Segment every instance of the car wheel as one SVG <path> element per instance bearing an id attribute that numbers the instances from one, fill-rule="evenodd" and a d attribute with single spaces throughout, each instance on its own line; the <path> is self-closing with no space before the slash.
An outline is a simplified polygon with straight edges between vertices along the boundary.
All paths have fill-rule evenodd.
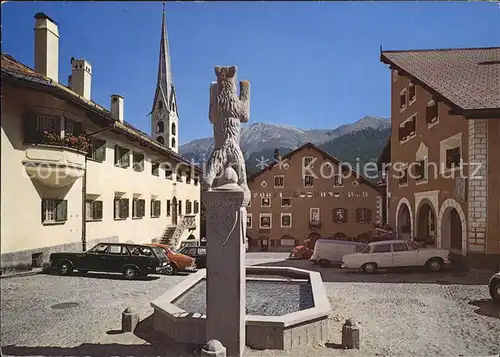
<path id="1" fill-rule="evenodd" d="M 441 259 L 435 258 L 434 259 L 430 259 L 426 264 L 429 269 L 434 272 L 438 272 L 442 270 L 443 268 L 443 262 Z"/>
<path id="2" fill-rule="evenodd" d="M 326 268 L 330 266 L 330 261 L 325 259 L 320 259 L 319 261 L 319 265 L 324 268 Z"/>
<path id="3" fill-rule="evenodd" d="M 178 273 L 178 269 L 176 265 L 175 264 L 171 264 L 171 268 L 167 274 L 172 275 L 176 275 Z"/>
<path id="4" fill-rule="evenodd" d="M 61 275 L 69 275 L 72 273 L 73 269 L 73 267 L 70 262 L 66 261 L 62 262 L 60 262 L 57 267 L 58 274 Z"/>
<path id="5" fill-rule="evenodd" d="M 362 266 L 363 273 L 369 273 L 367 274 L 375 273 L 377 270 L 377 265 L 374 263 L 367 263 Z"/>
<path id="6" fill-rule="evenodd" d="M 496 280 L 492 282 L 490 286 L 490 294 L 494 302 L 499 303 L 500 303 L 500 280 Z"/>
<path id="7" fill-rule="evenodd" d="M 137 268 L 130 266 L 126 267 L 125 267 L 123 271 L 123 274 L 126 278 L 130 280 L 136 278 L 139 274 L 139 272 Z"/>

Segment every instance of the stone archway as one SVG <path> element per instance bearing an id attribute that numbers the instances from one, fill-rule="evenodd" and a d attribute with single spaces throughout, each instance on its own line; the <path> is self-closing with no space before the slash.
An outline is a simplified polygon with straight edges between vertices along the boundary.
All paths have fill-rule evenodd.
<path id="1" fill-rule="evenodd" d="M 467 255 L 467 222 L 466 217 L 460 204 L 453 199 L 447 199 L 441 206 L 437 223 L 438 223 L 437 232 L 438 233 L 437 246 L 455 251 L 460 251 L 463 256 Z"/>
<path id="2" fill-rule="evenodd" d="M 416 212 L 416 236 L 419 241 L 423 242 L 427 245 L 431 245 L 435 246 L 436 242 L 437 234 L 437 218 L 435 209 L 432 203 L 429 199 L 425 198 L 420 201 L 420 202 Z"/>
<path id="3" fill-rule="evenodd" d="M 410 240 L 414 235 L 414 225 L 412 211 L 410 202 L 404 196 L 399 202 L 396 211 L 396 225 L 395 230 L 400 238 Z"/>

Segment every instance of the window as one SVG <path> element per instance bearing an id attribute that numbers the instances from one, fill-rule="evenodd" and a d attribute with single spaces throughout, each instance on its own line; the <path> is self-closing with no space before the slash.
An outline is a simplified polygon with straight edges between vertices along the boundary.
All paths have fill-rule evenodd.
<path id="1" fill-rule="evenodd" d="M 56 133 L 60 134 L 61 126 L 61 120 L 59 116 L 43 115 L 38 115 L 36 119 L 36 124 L 37 132 L 42 133 L 46 131 L 50 133 Z"/>
<path id="2" fill-rule="evenodd" d="M 371 221 L 371 210 L 366 208 L 360 208 L 356 209 L 356 222 L 359 223 L 365 224 L 366 223 L 370 223 Z"/>
<path id="3" fill-rule="evenodd" d="M 288 214 L 281 214 L 281 227 L 291 227 L 292 225 L 292 215 L 287 213 Z"/>
<path id="4" fill-rule="evenodd" d="M 207 249 L 205 248 L 197 248 L 197 252 L 198 256 L 206 256 L 207 254 Z"/>
<path id="5" fill-rule="evenodd" d="M 265 198 L 261 198 L 261 207 L 271 207 L 271 199 L 267 197 Z"/>
<path id="6" fill-rule="evenodd" d="M 312 165 L 314 161 L 314 158 L 312 157 L 303 157 L 303 167 L 305 168 L 309 167 L 312 168 Z"/>
<path id="7" fill-rule="evenodd" d="M 129 151 L 131 150 L 115 145 L 115 166 L 117 166 L 123 168 L 128 168 L 130 164 Z"/>
<path id="8" fill-rule="evenodd" d="M 105 254 L 108 249 L 108 245 L 104 244 L 100 244 L 98 245 L 97 245 L 88 251 L 89 253 L 94 254 Z"/>
<path id="9" fill-rule="evenodd" d="M 165 166 L 165 178 L 172 180 L 173 178 L 173 172 L 171 168 L 170 164 L 167 164 L 166 168 Z"/>
<path id="10" fill-rule="evenodd" d="M 42 223 L 61 222 L 65 222 L 67 219 L 67 200 L 47 199 L 42 199 L 42 210 L 41 208 L 42 215 Z"/>
<path id="11" fill-rule="evenodd" d="M 320 218 L 320 209 L 318 208 L 310 208 L 310 221 L 315 222 L 319 222 Z"/>
<path id="12" fill-rule="evenodd" d="M 195 187 L 196 186 L 197 186 L 199 182 L 199 179 L 197 175 L 195 175 L 193 179 Z"/>
<path id="13" fill-rule="evenodd" d="M 400 94 L 400 110 L 404 110 L 405 109 L 407 104 L 406 102 L 407 98 L 407 93 L 405 88 Z"/>
<path id="14" fill-rule="evenodd" d="M 183 201 L 179 200 L 177 205 L 178 209 L 178 214 L 181 215 L 182 215 L 182 202 Z"/>
<path id="15" fill-rule="evenodd" d="M 337 208 L 333 210 L 333 221 L 336 223 L 347 223 L 347 209 L 343 208 Z"/>
<path id="16" fill-rule="evenodd" d="M 144 155 L 136 152 L 133 152 L 133 167 L 134 171 L 140 172 L 144 171 Z"/>
<path id="17" fill-rule="evenodd" d="M 151 199 L 150 210 L 151 208 L 151 217 L 156 218 L 160 216 L 161 212 L 161 200 Z"/>
<path id="18" fill-rule="evenodd" d="M 438 121 L 438 105 L 436 101 L 434 100 L 430 100 L 432 101 L 429 101 L 426 107 L 426 122 L 428 126 Z"/>
<path id="19" fill-rule="evenodd" d="M 159 176 L 159 170 L 160 164 L 158 163 L 153 162 L 152 165 L 152 175 L 157 176 Z"/>
<path id="20" fill-rule="evenodd" d="M 416 99 L 416 88 L 415 84 L 410 82 L 408 89 L 408 100 L 410 104 Z"/>
<path id="21" fill-rule="evenodd" d="M 400 125 L 399 130 L 399 139 L 400 141 L 404 141 L 408 140 L 412 138 L 416 135 L 416 121 L 417 117 L 416 114 L 410 118 Z"/>
<path id="22" fill-rule="evenodd" d="M 279 188 L 285 187 L 284 186 L 284 176 L 282 175 L 275 175 L 274 178 L 274 187 Z"/>
<path id="23" fill-rule="evenodd" d="M 69 119 L 66 118 L 65 125 L 65 134 L 73 136 L 79 136 L 83 134 L 82 123 Z"/>
<path id="24" fill-rule="evenodd" d="M 157 138 L 157 142 L 163 145 L 164 145 L 164 138 L 162 136 L 158 136 Z"/>
<path id="25" fill-rule="evenodd" d="M 259 226 L 260 228 L 269 229 L 272 227 L 272 218 L 271 214 L 260 214 L 260 224 Z"/>
<path id="26" fill-rule="evenodd" d="M 179 170 L 178 169 L 176 176 L 176 181 L 178 182 L 182 182 L 183 172 Z"/>
<path id="27" fill-rule="evenodd" d="M 251 213 L 247 213 L 246 223 L 246 227 L 248 228 L 252 228 L 252 215 Z"/>
<path id="28" fill-rule="evenodd" d="M 104 162 L 106 159 L 106 140 L 96 139 L 95 138 L 90 141 L 90 146 L 87 155 L 88 158 L 101 162 Z"/>
<path id="29" fill-rule="evenodd" d="M 392 252 L 391 248 L 391 244 L 379 244 L 374 246 L 373 253 L 385 253 Z"/>
<path id="30" fill-rule="evenodd" d="M 393 251 L 396 252 L 404 251 L 408 251 L 408 248 L 406 244 L 404 243 L 393 243 L 392 248 L 393 246 Z"/>
<path id="31" fill-rule="evenodd" d="M 175 138 L 172 138 L 171 141 L 171 147 L 174 148 L 175 148 L 176 143 Z"/>
<path id="32" fill-rule="evenodd" d="M 409 184 L 408 183 L 408 168 L 404 168 L 406 169 L 403 169 L 399 175 L 400 175 L 399 181 L 399 185 L 401 186 Z"/>
<path id="33" fill-rule="evenodd" d="M 129 255 L 129 253 L 126 247 L 124 246 L 114 245 L 110 245 L 107 254 L 114 255 Z"/>
<path id="34" fill-rule="evenodd" d="M 115 198 L 114 203 L 114 218 L 117 219 L 125 219 L 129 217 L 129 199 L 127 198 Z"/>
<path id="35" fill-rule="evenodd" d="M 305 175 L 304 180 L 304 187 L 313 187 L 313 183 L 314 181 L 313 176 L 309 175 Z"/>
<path id="36" fill-rule="evenodd" d="M 186 200 L 186 214 L 188 215 L 192 213 L 192 202 L 190 200 Z"/>
<path id="37" fill-rule="evenodd" d="M 172 135 L 176 135 L 176 125 L 177 124 L 173 123 L 171 125 L 171 133 Z M 174 143 L 173 146 L 175 145 Z"/>
<path id="38" fill-rule="evenodd" d="M 426 178 L 425 171 L 425 160 L 420 160 L 416 162 L 415 169 L 415 173 L 416 179 L 417 181 L 421 181 L 425 179 Z"/>
<path id="39" fill-rule="evenodd" d="M 191 174 L 192 173 L 188 172 L 186 174 L 186 183 L 189 184 L 191 183 Z"/>
<path id="40" fill-rule="evenodd" d="M 86 200 L 86 220 L 102 220 L 103 216 L 103 212 L 102 210 L 103 206 L 103 202 L 99 200 Z"/>
<path id="41" fill-rule="evenodd" d="M 198 214 L 199 212 L 199 203 L 198 201 L 194 201 L 194 214 Z"/>
<path id="42" fill-rule="evenodd" d="M 456 147 L 456 148 L 446 150 L 446 168 L 450 169 L 453 168 L 458 167 L 460 166 L 461 156 L 460 151 L 460 147 Z"/>
<path id="43" fill-rule="evenodd" d="M 163 121 L 159 121 L 157 122 L 156 131 L 158 133 L 164 133 L 164 123 Z"/>
<path id="44" fill-rule="evenodd" d="M 291 198 L 281 198 L 281 207 L 291 207 Z"/>
<path id="45" fill-rule="evenodd" d="M 333 177 L 333 186 L 335 187 L 339 187 L 343 186 L 343 180 L 342 175 L 338 174 L 335 174 Z"/>
<path id="46" fill-rule="evenodd" d="M 145 200 L 143 199 L 134 198 L 132 204 L 132 217 L 135 218 L 141 218 L 145 216 Z"/>
<path id="47" fill-rule="evenodd" d="M 169 200 L 167 200 L 166 205 L 166 214 L 167 216 L 171 216 L 171 201 Z"/>

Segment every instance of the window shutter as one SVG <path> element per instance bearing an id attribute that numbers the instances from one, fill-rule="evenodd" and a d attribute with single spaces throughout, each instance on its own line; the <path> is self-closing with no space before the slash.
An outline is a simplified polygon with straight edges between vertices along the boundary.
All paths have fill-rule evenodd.
<path id="1" fill-rule="evenodd" d="M 95 152 L 95 159 L 102 162 L 106 160 L 106 142 L 107 141 L 103 140 L 95 139 L 97 140 L 93 140 L 93 145 L 97 146 L 94 148 Z"/>
<path id="2" fill-rule="evenodd" d="M 132 202 L 132 217 L 136 217 L 138 216 L 137 213 L 138 213 L 137 210 L 136 205 L 137 207 L 138 203 L 137 199 L 134 199 Z"/>
<path id="3" fill-rule="evenodd" d="M 55 220 L 59 222 L 62 221 L 66 221 L 67 219 L 67 200 L 63 200 L 59 201 L 56 207 L 56 215 Z"/>
<path id="4" fill-rule="evenodd" d="M 129 167 L 130 165 L 130 151 L 125 149 L 124 152 L 123 157 L 122 155 L 123 161 L 123 167 Z"/>
<path id="5" fill-rule="evenodd" d="M 156 209 L 156 216 L 160 216 L 161 214 L 161 201 L 157 200 L 155 201 Z"/>
<path id="6" fill-rule="evenodd" d="M 46 201 L 47 200 L 42 199 L 41 204 L 41 222 L 43 223 L 45 220 Z"/>
<path id="7" fill-rule="evenodd" d="M 82 123 L 73 121 L 73 135 L 76 136 L 80 136 L 83 132 L 82 127 Z"/>
<path id="8" fill-rule="evenodd" d="M 103 202 L 101 201 L 94 201 L 93 204 L 93 211 L 94 219 L 102 219 L 103 215 L 102 212 Z"/>
<path id="9" fill-rule="evenodd" d="M 29 143 L 33 143 L 36 141 L 38 132 L 37 129 L 37 118 L 36 114 L 32 111 L 29 111 L 24 114 L 23 119 L 24 142 Z"/>
<path id="10" fill-rule="evenodd" d="M 129 216 L 129 200 L 127 197 L 126 199 L 122 199 L 123 201 L 123 214 L 124 212 L 123 218 L 128 218 Z"/>
<path id="11" fill-rule="evenodd" d="M 120 218 L 119 212 L 120 213 L 121 213 L 120 206 L 120 200 L 116 198 L 114 200 L 114 218 Z"/>
<path id="12" fill-rule="evenodd" d="M 145 215 L 145 200 L 139 200 L 139 209 L 140 217 L 144 217 Z"/>
<path id="13" fill-rule="evenodd" d="M 115 145 L 114 156 L 115 165 L 119 163 L 120 153 L 120 147 L 117 145 Z"/>
<path id="14" fill-rule="evenodd" d="M 154 215 L 154 201 L 155 200 L 151 199 L 150 206 L 150 216 L 153 217 Z"/>

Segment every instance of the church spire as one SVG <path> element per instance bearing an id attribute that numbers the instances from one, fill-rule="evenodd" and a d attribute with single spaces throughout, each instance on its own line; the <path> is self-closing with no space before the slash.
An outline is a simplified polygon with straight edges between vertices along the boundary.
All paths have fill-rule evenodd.
<path id="1" fill-rule="evenodd" d="M 162 26 L 161 31 L 160 46 L 157 79 L 157 85 L 154 103 L 155 105 L 158 99 L 163 99 L 165 103 L 167 108 L 170 109 L 172 100 L 171 96 L 172 94 L 172 88 L 173 84 L 171 67 L 166 20 L 165 2 L 163 2 Z M 161 94 L 164 98 L 157 98 Z"/>

